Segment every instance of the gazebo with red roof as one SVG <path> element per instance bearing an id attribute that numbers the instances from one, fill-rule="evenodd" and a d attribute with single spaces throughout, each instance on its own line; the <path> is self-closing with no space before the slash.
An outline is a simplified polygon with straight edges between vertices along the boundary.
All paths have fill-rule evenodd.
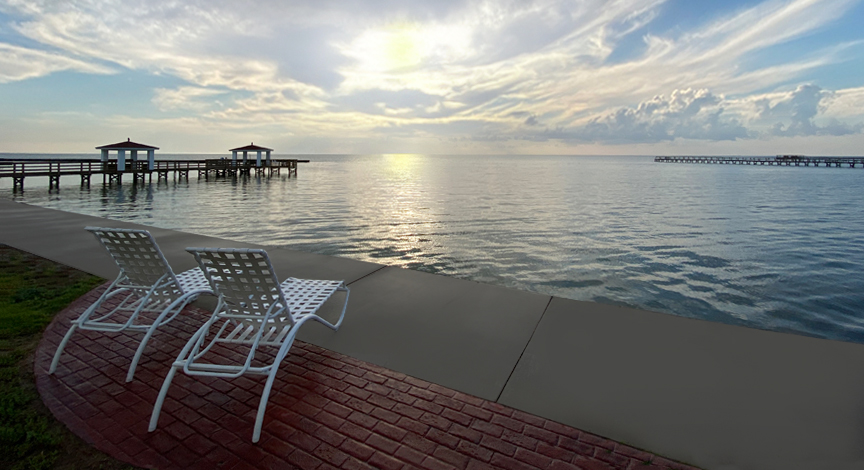
<path id="1" fill-rule="evenodd" d="M 117 169 L 119 173 L 125 171 L 126 160 L 125 156 L 126 150 L 130 151 L 133 170 L 136 169 L 137 155 L 138 151 L 146 151 L 148 160 L 148 170 L 153 170 L 155 165 L 155 150 L 160 149 L 157 147 L 133 142 L 127 137 L 127 141 L 97 147 L 95 148 L 101 150 L 101 160 L 106 163 L 109 159 L 109 151 L 117 151 Z"/>
<path id="2" fill-rule="evenodd" d="M 243 152 L 243 166 L 246 167 L 248 152 L 253 151 L 257 152 L 257 159 L 256 166 L 260 168 L 262 165 L 262 152 L 266 152 L 266 166 L 270 167 L 271 159 L 271 152 L 274 150 L 272 149 L 255 145 L 253 141 L 250 145 L 231 149 L 233 166 L 237 168 L 237 162 L 238 152 Z"/>

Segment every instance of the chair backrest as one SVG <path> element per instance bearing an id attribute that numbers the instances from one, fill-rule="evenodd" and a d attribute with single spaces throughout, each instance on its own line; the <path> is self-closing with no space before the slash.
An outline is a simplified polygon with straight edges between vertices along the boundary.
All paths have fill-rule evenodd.
<path id="1" fill-rule="evenodd" d="M 91 227 L 84 228 L 93 233 L 132 283 L 143 286 L 151 286 L 167 275 L 163 282 L 172 280 L 176 283 L 176 278 L 170 266 L 150 233 L 146 230 Z"/>
<path id="2" fill-rule="evenodd" d="M 284 309 L 274 321 L 294 324 L 273 267 L 265 250 L 259 249 L 227 248 L 203 248 L 191 247 L 186 249 L 195 257 L 210 283 L 212 289 L 223 301 L 227 310 L 218 314 L 234 317 L 246 318 L 250 320 L 261 321 L 269 313 Z"/>

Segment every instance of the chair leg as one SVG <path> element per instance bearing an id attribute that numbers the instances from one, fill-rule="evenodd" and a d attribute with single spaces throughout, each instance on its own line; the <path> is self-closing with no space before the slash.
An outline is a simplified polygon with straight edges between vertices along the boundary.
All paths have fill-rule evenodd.
<path id="1" fill-rule="evenodd" d="M 60 357 L 72 334 L 79 326 L 81 322 L 86 322 L 91 315 L 95 313 L 96 309 L 100 307 L 105 300 L 120 292 L 113 289 L 125 275 L 121 272 L 108 288 L 100 295 L 99 299 L 87 308 L 84 313 L 75 320 L 58 347 L 48 371 L 49 375 L 54 373 L 59 362 Z"/>
<path id="2" fill-rule="evenodd" d="M 60 357 L 67 344 L 73 333 L 78 327 L 78 323 L 73 323 L 69 330 L 67 332 L 57 349 L 53 358 L 48 372 L 49 375 L 54 373 L 59 362 Z"/>
<path id="3" fill-rule="evenodd" d="M 158 322 L 154 322 L 154 323 L 147 331 L 144 337 L 141 341 L 138 347 L 131 363 L 125 380 L 127 383 L 132 381 L 134 376 L 135 371 L 146 346 L 146 345 L 158 326 Z"/>
<path id="4" fill-rule="evenodd" d="M 344 319 L 350 294 L 350 289 L 345 285 L 344 289 L 346 293 L 345 301 L 344 302 L 342 311 L 338 321 L 333 327 L 334 331 L 338 331 L 338 330 L 342 323 Z"/>
<path id="5" fill-rule="evenodd" d="M 180 305 L 175 305 L 179 302 L 184 299 L 180 298 L 163 311 L 148 329 L 144 337 L 141 341 L 137 349 L 129 368 L 126 378 L 127 383 L 133 380 L 135 371 L 146 346 L 149 340 L 156 331 L 157 327 L 161 326 L 165 317 L 177 307 L 179 313 L 186 304 L 187 302 L 180 303 Z"/>
<path id="6" fill-rule="evenodd" d="M 148 429 L 148 432 L 152 432 L 156 429 L 159 417 L 164 400 L 166 398 L 168 390 L 178 368 L 179 367 L 173 364 L 163 384 L 154 407 Z"/>
<path id="7" fill-rule="evenodd" d="M 328 321 L 317 315 L 312 315 L 311 319 L 323 324 L 334 331 L 338 331 L 344 319 L 350 294 L 350 291 L 348 287 L 343 288 L 338 290 L 344 290 L 346 293 L 345 301 L 344 302 L 342 311 L 338 320 L 334 325 Z"/>
<path id="8" fill-rule="evenodd" d="M 132 360 L 125 380 L 127 383 L 133 380 L 135 371 L 148 341 L 152 335 L 155 330 L 155 324 L 150 327 L 144 337 L 140 343 Z"/>
<path id="9" fill-rule="evenodd" d="M 166 397 L 172 381 L 178 369 L 182 368 L 191 359 L 190 352 L 193 346 L 198 340 L 199 336 L 203 335 L 209 327 L 211 321 L 216 317 L 211 317 L 211 319 L 196 332 L 183 348 L 179 355 L 177 360 L 173 363 L 165 380 L 156 401 L 149 425 L 148 431 L 151 432 L 155 430 L 157 426 L 158 420 L 164 400 Z"/>
<path id="10" fill-rule="evenodd" d="M 255 423 L 252 440 L 253 443 L 257 443 L 260 438 L 261 430 L 263 423 L 263 419 L 269 397 L 278 369 L 278 362 L 273 365 L 269 375 L 261 397 Z"/>

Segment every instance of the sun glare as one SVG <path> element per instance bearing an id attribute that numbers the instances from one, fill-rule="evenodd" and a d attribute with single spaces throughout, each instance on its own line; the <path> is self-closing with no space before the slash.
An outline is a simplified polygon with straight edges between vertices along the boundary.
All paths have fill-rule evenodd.
<path id="1" fill-rule="evenodd" d="M 361 68 L 368 72 L 390 72 L 411 69 L 433 59 L 438 60 L 448 60 L 466 52 L 469 35 L 461 27 L 424 25 L 413 22 L 399 22 L 390 24 L 382 28 L 369 30 L 360 35 L 344 52 L 357 59 Z"/>
<path id="2" fill-rule="evenodd" d="M 421 39 L 418 28 L 412 25 L 403 25 L 395 28 L 387 34 L 384 40 L 383 54 L 389 68 L 401 68 L 410 67 L 418 64 L 422 60 Z"/>

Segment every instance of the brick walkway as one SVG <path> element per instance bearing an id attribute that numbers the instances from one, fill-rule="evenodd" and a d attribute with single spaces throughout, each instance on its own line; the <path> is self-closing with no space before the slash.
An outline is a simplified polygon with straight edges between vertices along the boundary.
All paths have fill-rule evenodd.
<path id="1" fill-rule="evenodd" d="M 156 431 L 147 433 L 148 418 L 169 365 L 198 326 L 206 320 L 208 312 L 188 307 L 182 316 L 153 336 L 132 383 L 125 383 L 125 375 L 140 336 L 77 331 L 72 338 L 53 377 L 46 374 L 51 357 L 68 326 L 102 291 L 100 287 L 62 311 L 48 328 L 36 353 L 36 380 L 41 397 L 55 416 L 77 434 L 100 450 L 136 466 L 165 469 L 223 468 L 228 469 L 289 468 L 314 469 L 413 468 L 436 469 L 520 469 L 647 470 L 665 468 L 695 470 L 690 466 L 677 463 L 604 438 L 297 341 L 280 368 L 264 420 L 261 441 L 257 445 L 250 443 L 255 414 L 265 378 L 254 376 L 235 379 L 191 378 L 179 373 L 173 382 Z"/>

